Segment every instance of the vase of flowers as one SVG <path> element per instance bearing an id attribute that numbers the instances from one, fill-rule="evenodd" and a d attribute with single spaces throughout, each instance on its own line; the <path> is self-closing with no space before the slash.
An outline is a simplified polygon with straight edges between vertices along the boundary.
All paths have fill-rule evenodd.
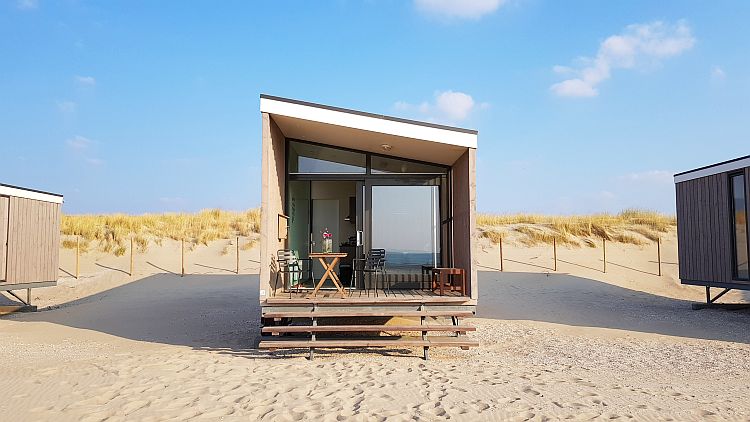
<path id="1" fill-rule="evenodd" d="M 331 234 L 327 228 L 322 232 L 323 243 L 322 241 L 323 254 L 324 253 L 332 253 L 333 246 L 332 245 L 332 239 L 333 235 Z"/>

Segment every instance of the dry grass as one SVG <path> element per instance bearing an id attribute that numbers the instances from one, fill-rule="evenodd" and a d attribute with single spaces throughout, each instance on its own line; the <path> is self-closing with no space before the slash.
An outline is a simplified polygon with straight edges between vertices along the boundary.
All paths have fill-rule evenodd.
<path id="1" fill-rule="evenodd" d="M 211 241 L 221 239 L 231 239 L 237 236 L 250 237 L 258 233 L 260 225 L 260 210 L 254 209 L 243 212 L 236 212 L 213 209 L 192 213 L 180 213 L 146 214 L 137 216 L 121 214 L 101 215 L 63 215 L 61 233 L 69 238 L 63 238 L 63 247 L 74 249 L 77 241 L 71 236 L 80 235 L 82 251 L 89 250 L 91 244 L 95 242 L 99 250 L 119 256 L 124 254 L 129 246 L 129 239 L 131 234 L 139 252 L 146 252 L 150 240 L 161 246 L 163 239 L 186 240 L 192 246 L 199 244 L 207 245 Z"/>
<path id="2" fill-rule="evenodd" d="M 676 224 L 676 216 L 641 210 L 625 210 L 618 214 L 601 214 L 574 216 L 551 216 L 531 214 L 497 215 L 482 214 L 478 216 L 477 223 L 481 236 L 495 243 L 507 237 L 524 245 L 531 246 L 538 244 L 552 243 L 555 238 L 558 243 L 574 246 L 595 246 L 598 241 L 603 238 L 609 241 L 639 245 L 655 241 L 663 234 L 675 228 Z"/>

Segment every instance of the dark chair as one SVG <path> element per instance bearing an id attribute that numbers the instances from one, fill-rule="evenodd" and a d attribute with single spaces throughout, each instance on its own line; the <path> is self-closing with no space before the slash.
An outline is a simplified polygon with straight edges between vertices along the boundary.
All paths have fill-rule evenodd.
<path id="1" fill-rule="evenodd" d="M 386 257 L 386 253 L 385 249 L 372 249 L 366 254 L 365 258 L 358 258 L 353 260 L 355 268 L 354 274 L 355 276 L 355 282 L 359 279 L 358 274 L 362 274 L 362 279 L 364 279 L 364 274 L 370 274 L 367 276 L 371 279 L 373 274 L 375 277 L 375 290 L 377 293 L 378 283 L 378 275 L 382 276 L 385 280 L 387 272 L 385 267 Z M 367 289 L 369 290 L 369 285 Z"/>
<path id="2" fill-rule="evenodd" d="M 296 289 L 298 293 L 302 282 L 303 274 L 306 272 L 311 280 L 314 280 L 314 276 L 312 268 L 312 261 L 308 258 L 298 258 L 295 251 L 282 249 L 277 251 L 277 257 L 276 262 L 278 267 L 276 273 L 275 287 L 277 285 L 281 274 L 285 274 L 284 291 L 288 291 L 291 297 L 292 286 L 291 285 L 291 278 L 296 275 L 297 277 Z M 303 266 L 303 262 L 307 262 L 307 271 L 304 270 Z"/>

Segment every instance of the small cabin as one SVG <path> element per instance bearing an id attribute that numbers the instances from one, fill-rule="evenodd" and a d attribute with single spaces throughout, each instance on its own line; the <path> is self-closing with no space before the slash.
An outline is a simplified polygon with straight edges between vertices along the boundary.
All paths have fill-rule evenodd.
<path id="1" fill-rule="evenodd" d="M 678 244 L 679 276 L 683 284 L 705 286 L 707 303 L 712 303 L 722 295 L 732 289 L 750 290 L 750 274 L 748 264 L 750 249 L 747 217 L 750 206 L 750 155 L 675 174 Z M 724 289 L 717 297 L 711 297 L 710 290 L 713 286 Z"/>
<path id="2" fill-rule="evenodd" d="M 0 290 L 15 297 L 27 307 L 31 307 L 31 289 L 56 285 L 58 279 L 60 231 L 62 195 L 4 184 L 0 184 Z M 26 300 L 14 292 L 26 290 Z"/>
<path id="3" fill-rule="evenodd" d="M 309 347 L 311 351 L 316 347 L 387 347 L 393 344 L 425 347 L 447 345 L 466 347 L 475 344 L 461 335 L 472 329 L 461 324 L 458 319 L 475 314 L 478 293 L 477 270 L 474 262 L 476 197 L 476 155 L 478 131 L 405 119 L 261 94 L 262 142 L 260 269 L 260 296 L 264 337 L 260 348 Z M 416 338 L 390 338 L 380 335 L 386 322 L 401 321 L 396 327 L 389 325 L 387 331 L 416 331 L 424 334 Z M 456 337 L 426 335 L 438 331 L 454 333 Z M 370 334 L 371 339 L 353 338 L 353 332 Z M 325 335 L 339 333 L 335 340 L 324 340 Z M 436 318 L 449 324 L 428 325 Z"/>

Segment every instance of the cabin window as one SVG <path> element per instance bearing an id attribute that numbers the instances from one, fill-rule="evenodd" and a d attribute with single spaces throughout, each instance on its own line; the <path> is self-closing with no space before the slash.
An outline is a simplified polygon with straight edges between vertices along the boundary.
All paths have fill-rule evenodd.
<path id="1" fill-rule="evenodd" d="M 733 236 L 734 240 L 733 250 L 734 254 L 733 273 L 735 280 L 750 280 L 750 275 L 748 261 L 749 251 L 747 217 L 747 211 L 746 184 L 744 174 L 730 174 L 730 183 L 732 199 Z"/>
<path id="2" fill-rule="evenodd" d="M 318 174 L 322 173 L 335 174 L 362 174 L 366 173 L 366 154 L 335 148 L 331 148 L 313 144 L 291 141 L 289 144 L 288 165 L 290 174 L 307 173 L 311 173 Z"/>
<path id="3" fill-rule="evenodd" d="M 385 157 L 373 155 L 371 160 L 372 172 L 374 174 L 392 173 L 411 174 L 443 174 L 447 173 L 447 168 L 428 164 Z"/>

